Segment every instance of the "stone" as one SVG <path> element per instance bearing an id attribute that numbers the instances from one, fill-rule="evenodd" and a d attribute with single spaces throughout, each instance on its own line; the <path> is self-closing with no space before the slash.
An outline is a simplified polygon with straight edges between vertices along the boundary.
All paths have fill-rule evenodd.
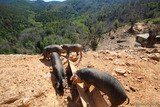
<path id="1" fill-rule="evenodd" d="M 115 72 L 121 74 L 125 74 L 126 72 L 126 70 L 122 69 L 115 69 Z"/>
<path id="2" fill-rule="evenodd" d="M 141 58 L 142 60 L 147 61 L 148 61 L 148 58 Z"/>
<path id="3" fill-rule="evenodd" d="M 136 89 L 130 86 L 131 87 L 129 87 L 131 91 L 136 92 Z"/>
<path id="4" fill-rule="evenodd" d="M 141 76 L 140 76 L 138 77 L 136 78 L 138 79 L 145 79 Z"/>
<path id="5" fill-rule="evenodd" d="M 111 60 L 115 59 L 112 57 L 107 58 L 110 60 Z"/>
<path id="6" fill-rule="evenodd" d="M 134 63 L 132 62 L 125 62 L 125 65 L 130 66 L 134 66 Z"/>
<path id="7" fill-rule="evenodd" d="M 128 40 L 122 39 L 118 40 L 117 39 L 117 43 L 127 42 L 126 41 Z"/>
<path id="8" fill-rule="evenodd" d="M 18 95 L 13 95 L 15 96 L 11 96 L 8 98 L 4 99 L 4 101 L 0 102 L 0 104 L 8 104 L 13 103 L 21 97 Z"/>
<path id="9" fill-rule="evenodd" d="M 154 53 L 152 54 L 148 54 L 148 58 L 158 61 L 160 60 L 160 54 L 158 53 Z"/>
<path id="10" fill-rule="evenodd" d="M 106 51 L 102 50 L 101 50 L 97 53 L 106 54 Z"/>
<path id="11" fill-rule="evenodd" d="M 150 54 L 151 53 L 159 53 L 158 49 L 154 49 L 150 50 L 148 50 L 145 52 Z"/>
<path id="12" fill-rule="evenodd" d="M 125 66 L 125 63 L 119 63 L 120 66 Z"/>
<path id="13" fill-rule="evenodd" d="M 158 88 L 156 87 L 153 89 L 158 90 Z"/>
<path id="14" fill-rule="evenodd" d="M 132 65 L 128 62 L 124 63 L 128 66 L 130 66 Z"/>
<path id="15" fill-rule="evenodd" d="M 93 55 L 94 58 L 98 58 L 99 56 L 97 52 L 94 52 Z"/>
<path id="16" fill-rule="evenodd" d="M 41 96 L 44 95 L 44 92 L 39 91 L 37 92 L 33 95 L 36 99 L 37 98 Z"/>
<path id="17" fill-rule="evenodd" d="M 111 51 L 107 50 L 106 49 L 105 53 L 110 54 L 111 54 Z"/>
<path id="18" fill-rule="evenodd" d="M 93 65 L 89 62 L 87 66 L 89 68 L 93 68 L 95 66 Z"/>
<path id="19" fill-rule="evenodd" d="M 132 72 L 131 70 L 127 70 L 127 71 L 130 75 Z"/>
<path id="20" fill-rule="evenodd" d="M 124 66 L 125 66 L 125 63 L 121 62 L 117 59 L 116 58 L 113 64 L 115 65 Z"/>
<path id="21" fill-rule="evenodd" d="M 30 99 L 28 98 L 24 98 L 22 102 L 22 107 L 28 107 L 31 103 Z"/>
<path id="22" fill-rule="evenodd" d="M 112 76 L 116 76 L 118 75 L 114 72 L 112 72 L 111 74 Z"/>
<path id="23" fill-rule="evenodd" d="M 30 98 L 23 98 L 22 103 L 17 107 L 28 107 L 31 103 L 30 99 L 31 100 Z"/>
<path id="24" fill-rule="evenodd" d="M 121 55 L 120 56 L 118 53 L 117 58 L 122 58 Z"/>
<path id="25" fill-rule="evenodd" d="M 131 89 L 127 86 L 124 86 L 125 90 L 129 92 L 130 90 Z"/>
<path id="26" fill-rule="evenodd" d="M 126 72 L 125 74 L 123 74 L 124 77 L 128 77 L 127 76 Z"/>

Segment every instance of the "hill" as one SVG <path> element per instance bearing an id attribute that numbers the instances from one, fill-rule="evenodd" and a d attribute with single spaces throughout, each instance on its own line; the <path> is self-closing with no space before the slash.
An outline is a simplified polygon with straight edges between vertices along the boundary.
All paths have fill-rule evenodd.
<path id="1" fill-rule="evenodd" d="M 68 0 L 64 2 L 45 2 L 42 0 L 33 1 L 25 0 L 0 0 L 0 49 L 1 47 L 0 54 L 20 53 L 24 53 L 31 54 L 40 53 L 44 47 L 50 44 L 76 43 L 80 43 L 86 46 L 90 46 L 91 48 L 96 49 L 103 34 L 126 24 L 132 24 L 138 21 L 143 21 L 149 23 L 158 24 L 160 21 L 160 11 L 159 13 L 160 5 L 160 0 Z"/>

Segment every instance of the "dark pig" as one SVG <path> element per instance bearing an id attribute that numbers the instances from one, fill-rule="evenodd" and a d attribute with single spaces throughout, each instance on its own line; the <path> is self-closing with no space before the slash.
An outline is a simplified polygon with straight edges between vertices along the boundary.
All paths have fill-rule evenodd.
<path id="1" fill-rule="evenodd" d="M 126 99 L 128 99 L 128 103 L 127 104 L 129 103 L 129 99 L 125 92 L 124 88 L 123 87 L 119 81 L 112 76 L 102 71 L 96 69 L 90 68 L 84 68 L 79 70 L 70 78 L 73 82 L 73 84 L 80 83 L 84 82 L 84 88 L 86 92 L 88 90 L 90 85 L 93 85 L 101 91 L 105 93 L 109 98 L 110 101 L 112 105 L 112 107 L 117 107 L 117 106 L 122 104 Z"/>
<path id="2" fill-rule="evenodd" d="M 64 51 L 60 45 L 49 45 L 47 46 L 43 49 L 43 53 L 41 54 L 45 57 L 42 59 L 49 59 L 52 53 L 53 52 L 57 52 L 60 56 L 63 51 L 64 53 Z"/>
<path id="3" fill-rule="evenodd" d="M 54 52 L 53 51 L 51 58 L 52 64 L 53 72 L 55 75 L 57 81 L 56 84 L 56 88 L 59 92 L 64 93 L 64 87 L 66 86 L 65 77 L 65 73 L 64 68 L 62 64 L 62 62 L 58 53 Z"/>

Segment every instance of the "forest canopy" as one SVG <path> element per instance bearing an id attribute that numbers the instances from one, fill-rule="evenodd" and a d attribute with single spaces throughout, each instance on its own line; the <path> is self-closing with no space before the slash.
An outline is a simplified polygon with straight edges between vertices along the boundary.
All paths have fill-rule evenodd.
<path id="1" fill-rule="evenodd" d="M 114 29 L 120 26 L 134 22 L 141 21 L 153 23 L 160 23 L 160 0 L 67 0 L 63 2 L 45 2 L 42 0 L 33 1 L 27 0 L 0 0 L 0 54 L 22 53 L 33 54 L 37 53 L 41 53 L 44 47 L 50 44 L 78 43 L 80 43 L 83 45 L 90 45 L 90 42 L 101 38 L 103 33 L 105 33 L 112 29 Z"/>

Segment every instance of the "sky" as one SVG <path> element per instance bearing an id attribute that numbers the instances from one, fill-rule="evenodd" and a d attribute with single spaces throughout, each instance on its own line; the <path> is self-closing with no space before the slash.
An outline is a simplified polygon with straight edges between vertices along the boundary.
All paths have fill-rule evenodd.
<path id="1" fill-rule="evenodd" d="M 64 0 L 42 0 L 46 2 L 53 1 L 66 1 Z"/>
<path id="2" fill-rule="evenodd" d="M 65 0 L 42 0 L 46 2 L 53 1 L 67 1 Z M 29 0 L 32 1 L 37 1 L 35 0 Z"/>

